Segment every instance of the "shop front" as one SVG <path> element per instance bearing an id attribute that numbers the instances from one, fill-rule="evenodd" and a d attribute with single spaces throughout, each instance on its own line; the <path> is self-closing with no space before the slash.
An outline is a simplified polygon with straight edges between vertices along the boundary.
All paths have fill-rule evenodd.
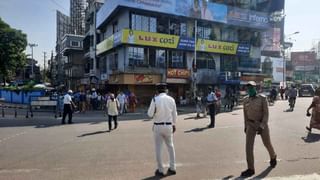
<path id="1" fill-rule="evenodd" d="M 159 74 L 111 74 L 109 80 L 109 86 L 110 92 L 117 93 L 121 91 L 125 92 L 128 95 L 133 92 L 136 96 L 138 101 L 138 106 L 140 105 L 144 106 L 145 105 L 149 105 L 150 101 L 155 94 L 155 84 L 160 83 L 162 78 L 163 77 Z"/>
<path id="2" fill-rule="evenodd" d="M 167 72 L 167 76 L 166 83 L 168 84 L 169 94 L 171 96 L 178 102 L 181 104 L 185 104 L 188 103 L 188 95 L 189 97 L 191 95 L 190 90 L 190 80 L 189 82 L 190 76 L 190 70 L 186 69 L 168 69 Z"/>

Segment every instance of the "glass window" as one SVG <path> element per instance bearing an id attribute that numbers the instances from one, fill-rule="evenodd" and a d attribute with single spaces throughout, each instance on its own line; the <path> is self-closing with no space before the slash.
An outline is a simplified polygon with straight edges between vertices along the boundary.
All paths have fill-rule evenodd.
<path id="1" fill-rule="evenodd" d="M 224 28 L 223 27 L 222 34 L 222 40 L 225 41 L 229 41 L 238 42 L 238 33 L 236 29 Z"/>
<path id="2" fill-rule="evenodd" d="M 215 61 L 214 59 L 210 54 L 206 53 L 198 53 L 197 56 L 197 69 L 216 69 Z"/>
<path id="3" fill-rule="evenodd" d="M 157 32 L 157 19 L 153 17 L 150 17 L 150 32 Z"/>
<path id="4" fill-rule="evenodd" d="M 156 32 L 157 26 L 157 19 L 153 17 L 144 16 L 142 15 L 132 14 L 131 17 L 131 29 L 136 30 L 150 32 Z"/>
<path id="5" fill-rule="evenodd" d="M 198 38 L 205 39 L 210 39 L 212 29 L 210 27 L 198 26 L 197 29 L 198 34 Z"/>
<path id="6" fill-rule="evenodd" d="M 80 42 L 78 41 L 71 41 L 71 46 L 74 47 L 80 47 Z"/>
<path id="7" fill-rule="evenodd" d="M 156 67 L 165 68 L 166 60 L 166 51 L 164 50 L 156 50 Z"/>
<path id="8" fill-rule="evenodd" d="M 129 47 L 129 66 L 140 66 L 144 65 L 144 48 L 133 47 Z"/>
<path id="9" fill-rule="evenodd" d="M 238 57 L 236 56 L 225 55 L 221 55 L 221 71 L 236 71 L 239 63 Z"/>
<path id="10" fill-rule="evenodd" d="M 180 26 L 180 35 L 183 36 L 187 36 L 187 24 L 185 23 L 181 23 Z"/>
<path id="11" fill-rule="evenodd" d="M 185 68 L 185 53 L 184 53 L 180 51 L 171 51 L 171 60 L 170 67 L 173 68 Z"/>

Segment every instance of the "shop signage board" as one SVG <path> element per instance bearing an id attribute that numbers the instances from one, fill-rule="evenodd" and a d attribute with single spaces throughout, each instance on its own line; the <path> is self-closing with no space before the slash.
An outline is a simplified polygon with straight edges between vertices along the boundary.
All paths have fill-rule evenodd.
<path id="1" fill-rule="evenodd" d="M 184 69 L 168 69 L 167 72 L 167 78 L 183 78 L 185 79 L 190 78 L 190 70 Z"/>
<path id="2" fill-rule="evenodd" d="M 134 75 L 135 82 L 138 84 L 140 84 L 153 83 L 153 79 L 152 75 L 137 74 L 139 75 Z"/>

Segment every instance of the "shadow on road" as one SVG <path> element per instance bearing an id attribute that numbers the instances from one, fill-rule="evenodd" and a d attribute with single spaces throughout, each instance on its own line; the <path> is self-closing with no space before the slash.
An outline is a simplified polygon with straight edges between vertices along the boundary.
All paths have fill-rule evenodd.
<path id="1" fill-rule="evenodd" d="M 77 137 L 82 137 L 94 135 L 106 133 L 107 133 L 111 132 L 108 130 L 106 131 L 98 131 L 90 133 L 86 133 L 79 136 Z"/>
<path id="2" fill-rule="evenodd" d="M 184 120 L 188 120 L 192 119 L 197 120 L 201 119 L 205 119 L 207 117 L 187 117 L 189 118 L 184 118 Z"/>
<path id="3" fill-rule="evenodd" d="M 268 175 L 272 170 L 273 168 L 269 166 L 268 168 L 267 168 L 258 175 L 253 178 L 254 179 L 262 179 L 268 176 Z"/>
<path id="4" fill-rule="evenodd" d="M 197 132 L 201 132 L 208 129 L 213 129 L 208 127 L 203 127 L 201 128 L 196 128 L 189 130 L 183 132 L 186 133 Z"/>
<path id="5" fill-rule="evenodd" d="M 273 168 L 269 166 L 268 168 L 267 168 L 259 174 L 257 176 L 250 178 L 251 177 L 244 178 L 246 177 L 240 177 L 242 176 L 235 177 L 232 175 L 227 176 L 221 179 L 226 180 L 232 179 L 237 180 L 243 180 L 245 179 L 258 180 L 262 179 L 268 176 L 268 175 L 272 170 Z"/>
<path id="6" fill-rule="evenodd" d="M 302 140 L 304 140 L 304 142 L 308 143 L 312 143 L 316 142 L 320 140 L 320 134 L 316 134 L 312 133 L 309 132 L 307 136 L 305 137 L 301 137 Z"/>

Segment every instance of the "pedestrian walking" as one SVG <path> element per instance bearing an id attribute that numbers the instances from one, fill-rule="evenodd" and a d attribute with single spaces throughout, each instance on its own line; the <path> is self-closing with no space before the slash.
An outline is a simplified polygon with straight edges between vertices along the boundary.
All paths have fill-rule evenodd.
<path id="1" fill-rule="evenodd" d="M 215 126 L 215 120 L 216 110 L 216 106 L 217 98 L 214 92 L 213 93 L 213 89 L 214 88 L 210 87 L 208 89 L 209 92 L 206 98 L 210 116 L 210 125 L 209 123 L 208 128 L 214 128 Z"/>
<path id="2" fill-rule="evenodd" d="M 170 162 L 170 166 L 167 172 L 167 175 L 172 175 L 176 174 L 175 151 L 173 141 L 173 135 L 176 130 L 176 125 L 177 115 L 176 104 L 174 99 L 166 94 L 167 85 L 163 83 L 156 85 L 156 89 L 159 94 L 152 99 L 150 106 L 148 110 L 148 116 L 153 118 L 154 126 L 153 124 L 153 129 L 155 145 L 157 165 L 157 170 L 155 171 L 155 175 L 160 177 L 164 176 L 164 169 L 162 161 L 161 152 L 163 142 L 165 142 L 168 150 Z"/>
<path id="3" fill-rule="evenodd" d="M 137 99 L 134 93 L 132 91 L 129 96 L 129 102 L 130 112 L 134 113 L 135 111 L 136 106 L 137 102 Z"/>
<path id="4" fill-rule="evenodd" d="M 291 87 L 288 91 L 289 103 L 289 107 L 290 105 L 289 111 L 293 111 L 295 106 L 297 94 L 297 90 L 295 86 L 296 85 L 291 85 Z"/>
<path id="5" fill-rule="evenodd" d="M 220 89 L 216 88 L 214 92 L 217 98 L 217 101 L 215 105 L 216 105 L 216 114 L 220 113 L 221 109 L 221 99 L 222 95 Z"/>
<path id="6" fill-rule="evenodd" d="M 253 155 L 254 147 L 254 143 L 256 135 L 257 134 L 261 136 L 264 145 L 269 152 L 270 160 L 270 167 L 274 168 L 277 163 L 277 156 L 275 152 L 271 143 L 268 124 L 268 119 L 269 113 L 268 106 L 267 97 L 263 95 L 257 94 L 256 85 L 255 81 L 249 81 L 247 85 L 247 91 L 249 96 L 245 97 L 243 104 L 244 104 L 244 131 L 246 135 L 246 157 L 248 169 L 242 172 L 241 175 L 243 177 L 249 177 L 255 174 L 254 161 L 254 153 Z"/>
<path id="7" fill-rule="evenodd" d="M 79 96 L 80 102 L 80 112 L 85 113 L 86 109 L 86 96 L 85 92 L 81 91 L 80 94 L 80 98 Z"/>
<path id="8" fill-rule="evenodd" d="M 310 132 L 312 131 L 312 127 L 313 128 L 320 130 L 320 88 L 317 88 L 315 92 L 315 97 L 314 95 L 313 100 L 309 107 L 308 106 L 307 112 L 307 116 L 311 116 L 309 127 L 307 125 L 306 129 Z M 312 109 L 312 114 L 310 114 L 310 109 Z"/>
<path id="9" fill-rule="evenodd" d="M 124 93 L 122 92 L 120 92 L 117 97 L 118 102 L 119 100 L 120 106 L 120 110 L 119 114 L 122 115 L 123 114 L 125 110 L 124 111 L 125 107 L 126 97 Z"/>
<path id="10" fill-rule="evenodd" d="M 65 124 L 65 120 L 67 113 L 68 115 L 68 123 L 70 124 L 74 123 L 72 121 L 72 116 L 73 112 L 76 107 L 72 100 L 72 97 L 71 96 L 73 92 L 71 91 L 73 90 L 68 90 L 68 92 L 64 97 L 63 102 L 64 106 L 63 111 L 62 124 Z"/>
<path id="11" fill-rule="evenodd" d="M 202 107 L 201 108 L 202 105 L 201 96 L 199 95 L 195 97 L 196 110 L 196 114 L 197 112 L 196 118 L 200 118 L 200 115 Z"/>
<path id="12" fill-rule="evenodd" d="M 113 130 L 112 129 L 112 119 L 114 122 L 114 129 L 117 129 L 118 126 L 117 117 L 119 113 L 118 110 L 120 106 L 119 107 L 119 103 L 118 101 L 114 96 L 114 94 L 110 94 L 110 98 L 107 102 L 107 107 L 108 119 L 108 123 L 109 131 Z"/>
<path id="13" fill-rule="evenodd" d="M 285 90 L 281 85 L 280 90 L 281 101 L 282 100 L 284 100 L 284 96 Z"/>

